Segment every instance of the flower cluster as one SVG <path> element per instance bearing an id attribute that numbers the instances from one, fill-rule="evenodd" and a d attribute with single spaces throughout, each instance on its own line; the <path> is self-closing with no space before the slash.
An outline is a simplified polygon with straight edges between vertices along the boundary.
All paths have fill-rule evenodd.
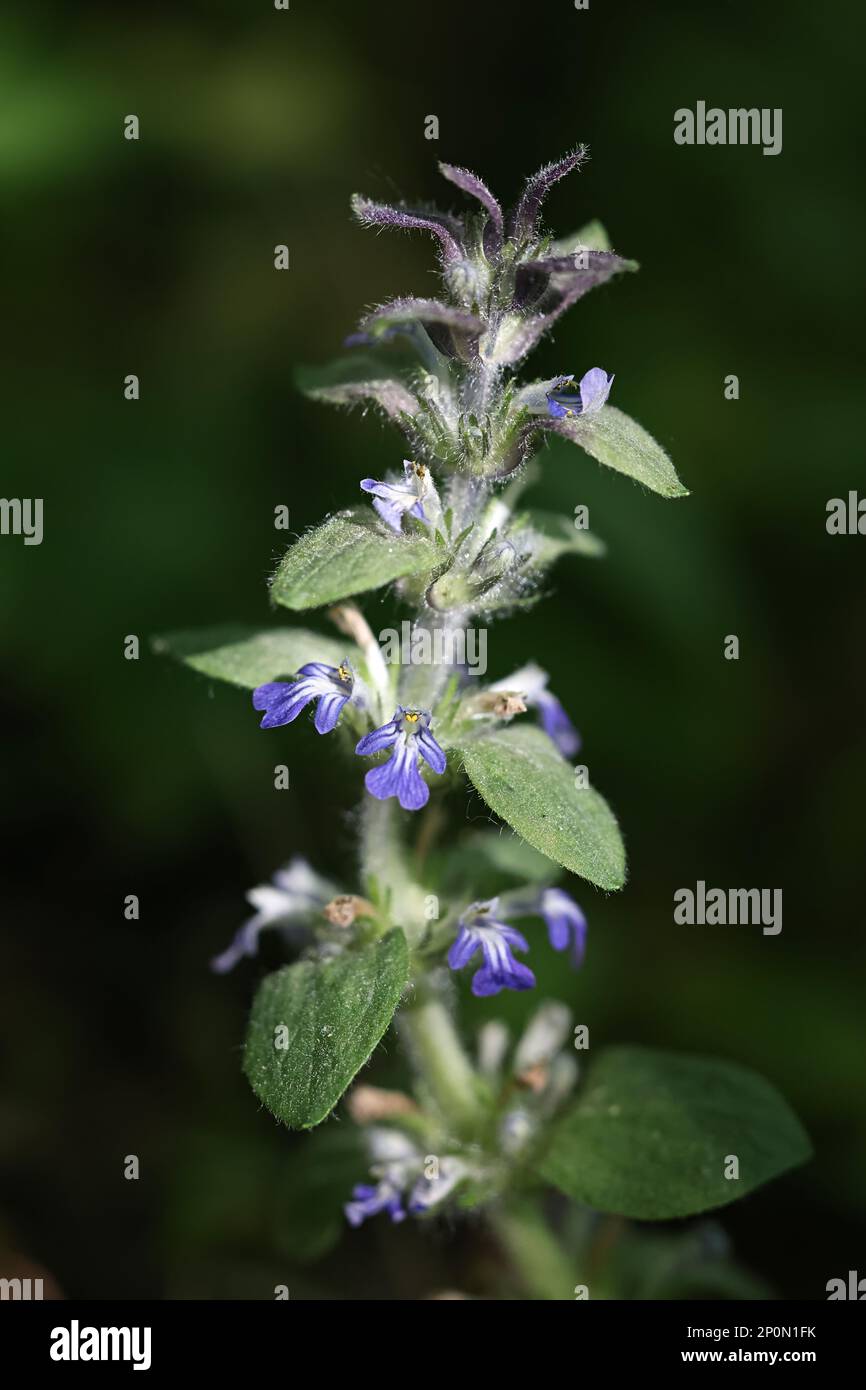
<path id="1" fill-rule="evenodd" d="M 458 917 L 455 937 L 446 956 L 450 970 L 461 972 L 479 952 L 481 959 L 470 986 L 476 997 L 489 997 L 505 989 L 520 991 L 535 988 L 536 980 L 531 968 L 514 958 L 514 950 L 527 954 L 530 948 L 524 935 L 503 918 L 538 917 L 545 922 L 551 947 L 560 952 L 569 951 L 575 968 L 582 964 L 586 945 L 587 921 L 581 908 L 567 892 L 552 885 L 506 891 L 495 898 L 470 904 Z M 371 907 L 365 900 L 339 891 L 298 856 L 274 875 L 271 883 L 254 887 L 246 896 L 257 912 L 241 926 L 227 949 L 210 963 L 218 974 L 231 970 L 243 957 L 256 955 L 260 933 L 267 928 L 287 929 L 293 934 L 326 931 L 324 924 L 346 928 Z M 391 763 L 373 771 L 387 771 Z"/>
<path id="2" fill-rule="evenodd" d="M 441 1212 L 455 1192 L 467 1182 L 482 1183 L 491 1193 L 507 1179 L 509 1166 L 529 1149 L 546 1123 L 560 1108 L 576 1084 L 578 1068 L 573 1051 L 566 1047 L 571 1035 L 572 1015 L 565 1005 L 548 1000 L 537 1009 L 515 1045 L 506 1024 L 494 1019 L 484 1025 L 479 1035 L 477 1064 L 479 1074 L 500 1098 L 494 1146 L 483 1158 L 475 1145 L 460 1148 L 451 1141 L 441 1156 L 420 1146 L 419 1126 L 424 1127 L 424 1115 L 408 1096 L 361 1084 L 349 1098 L 349 1113 L 362 1127 L 370 1164 L 371 1182 L 356 1185 L 343 1211 L 353 1228 L 383 1212 L 396 1224 L 411 1216 L 429 1216 Z M 433 1131 L 425 1137 L 431 1149 L 441 1147 Z M 399 1127 L 409 1122 L 408 1132 Z"/>
<path id="3" fill-rule="evenodd" d="M 355 753 L 364 757 L 390 750 L 390 759 L 366 772 L 365 785 L 370 794 L 380 800 L 395 796 L 404 810 L 420 810 L 429 800 L 429 787 L 419 771 L 424 762 L 436 776 L 444 774 L 447 764 L 446 753 L 432 733 L 430 711 L 398 705 L 391 720 L 364 735 L 356 744 Z M 303 666 L 294 680 L 264 683 L 253 691 L 253 708 L 262 713 L 261 728 L 272 729 L 291 724 L 308 705 L 315 702 L 314 726 L 319 735 L 334 731 L 345 706 L 352 705 L 362 711 L 368 710 L 364 686 L 355 675 L 347 658 L 337 667 L 314 661 Z M 532 662 L 510 676 L 488 687 L 491 694 L 513 694 L 520 697 L 519 707 L 503 706 L 498 717 L 508 717 L 514 708 L 538 708 L 543 728 L 565 757 L 570 757 L 580 749 L 581 738 L 560 701 L 547 688 L 548 674 Z"/>
<path id="4" fill-rule="evenodd" d="M 366 789 L 377 799 L 397 798 L 404 809 L 416 810 L 426 805 L 430 790 L 419 772 L 419 761 L 423 760 L 439 776 L 446 771 L 446 755 L 430 731 L 431 717 L 429 711 L 398 706 L 391 720 L 362 737 L 354 748 L 357 755 L 368 756 L 390 750 L 388 761 L 368 771 L 365 780 Z M 309 703 L 316 701 L 315 728 L 320 735 L 333 731 L 345 705 L 353 700 L 353 675 L 348 661 L 344 661 L 337 669 L 316 661 L 302 667 L 296 680 L 288 682 L 271 682 L 257 687 L 253 694 L 253 707 L 265 713 L 260 727 L 270 729 L 291 723 Z"/>

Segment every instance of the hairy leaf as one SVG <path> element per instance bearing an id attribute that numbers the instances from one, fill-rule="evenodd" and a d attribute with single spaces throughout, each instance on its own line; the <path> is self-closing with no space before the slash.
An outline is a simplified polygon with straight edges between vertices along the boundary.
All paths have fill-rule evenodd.
<path id="1" fill-rule="evenodd" d="M 401 325 L 415 323 L 430 324 L 441 324 L 464 334 L 479 334 L 484 328 L 483 321 L 467 311 L 437 300 L 416 298 L 400 298 L 385 304 L 370 312 L 361 321 L 361 328 L 376 335 Z"/>
<path id="2" fill-rule="evenodd" d="M 605 228 L 599 220 L 593 220 L 583 226 L 575 232 L 553 241 L 547 254 L 553 257 L 568 255 L 583 247 L 591 250 L 604 251 L 612 251 L 611 243 Z"/>
<path id="3" fill-rule="evenodd" d="M 811 1150 L 808 1138 L 792 1110 L 771 1084 L 751 1070 L 730 1062 L 645 1048 L 624 1046 L 605 1050 L 592 1062 L 581 1093 L 555 1129 L 553 1140 L 539 1167 L 542 1175 L 570 1197 L 599 1211 L 637 1219 L 662 1220 L 691 1216 L 727 1204 L 809 1158 Z M 734 1157 L 739 1165 L 738 1177 L 724 1175 Z"/>
<path id="4" fill-rule="evenodd" d="M 283 968 L 263 979 L 254 1002 L 244 1052 L 244 1072 L 254 1092 L 275 1117 L 291 1128 L 306 1129 L 317 1125 L 328 1115 L 361 1067 L 367 1062 L 390 1023 L 407 980 L 408 958 L 406 938 L 399 928 L 369 946 L 322 961 L 303 961 Z"/>
<path id="5" fill-rule="evenodd" d="M 202 674 L 247 689 L 253 689 L 263 683 L 294 674 L 308 662 L 317 660 L 336 667 L 347 656 L 354 666 L 360 659 L 360 653 L 348 639 L 336 640 L 307 630 L 286 628 L 256 629 L 238 624 L 170 633 L 155 639 L 153 646 L 156 653 L 169 655 Z"/>
<path id="6" fill-rule="evenodd" d="M 379 407 L 388 417 L 397 419 L 402 414 L 414 415 L 419 410 L 419 403 L 411 390 L 399 377 L 400 362 L 381 359 L 372 354 L 358 354 L 340 359 L 323 368 L 299 368 L 294 375 L 298 389 L 311 398 L 326 403 L 349 406 L 363 401 L 370 401 Z"/>
<path id="7" fill-rule="evenodd" d="M 400 577 L 432 569 L 440 560 L 434 540 L 422 535 L 401 536 L 389 532 L 376 520 L 372 511 L 368 513 L 340 512 L 305 534 L 288 549 L 271 582 L 271 594 L 275 601 L 294 610 L 304 610 L 385 585 Z"/>
<path id="8" fill-rule="evenodd" d="M 518 531 L 515 541 L 522 544 L 525 535 L 530 547 L 533 564 L 544 567 L 566 554 L 577 554 L 595 558 L 605 554 L 606 546 L 602 541 L 587 530 L 576 528 L 572 518 L 554 513 L 532 510 L 525 514 L 526 532 Z M 524 518 L 519 516 L 514 524 L 520 528 Z"/>
<path id="9" fill-rule="evenodd" d="M 615 407 L 605 405 L 599 412 L 567 419 L 547 419 L 540 422 L 542 428 L 553 431 L 577 444 L 599 462 L 636 480 L 661 496 L 672 498 L 688 495 L 688 490 L 682 485 L 666 452 L 643 427 Z"/>
<path id="10" fill-rule="evenodd" d="M 492 810 L 515 829 L 531 846 L 574 873 L 609 891 L 621 888 L 625 880 L 625 852 L 615 817 L 602 797 L 592 787 L 577 787 L 572 767 L 563 759 L 548 736 L 533 726 L 518 724 L 490 731 L 464 743 L 461 749 L 465 769 L 473 784 Z"/>

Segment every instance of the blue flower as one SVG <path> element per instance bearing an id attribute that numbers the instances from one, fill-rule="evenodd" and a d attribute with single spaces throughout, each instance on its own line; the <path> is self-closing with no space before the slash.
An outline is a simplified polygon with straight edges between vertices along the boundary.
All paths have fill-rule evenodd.
<path id="1" fill-rule="evenodd" d="M 542 726 L 564 757 L 572 757 L 581 748 L 581 737 L 558 698 L 547 690 L 548 674 L 535 663 L 529 663 L 509 677 L 492 685 L 490 689 L 521 693 L 527 706 L 538 709 Z"/>
<path id="2" fill-rule="evenodd" d="M 244 956 L 253 956 L 257 953 L 259 935 L 263 929 L 278 925 L 296 927 L 318 914 L 335 895 L 335 887 L 316 873 L 305 860 L 296 856 L 289 864 L 274 874 L 271 883 L 259 885 L 248 892 L 246 898 L 257 911 L 238 930 L 227 949 L 211 961 L 211 968 L 217 973 L 228 973 Z"/>
<path id="3" fill-rule="evenodd" d="M 592 368 L 582 377 L 578 389 L 573 386 L 574 378 L 570 375 L 557 377 L 553 382 L 551 388 L 546 394 L 549 414 L 555 418 L 571 418 L 577 415 L 585 415 L 597 413 L 606 402 L 614 379 L 614 375 L 609 376 L 600 368 Z M 571 390 L 564 389 L 571 384 Z"/>
<path id="4" fill-rule="evenodd" d="M 279 727 L 293 722 L 307 705 L 314 700 L 318 701 L 314 722 L 318 734 L 330 733 L 336 725 L 342 709 L 352 696 L 355 683 L 353 671 L 348 661 L 344 660 L 337 668 L 318 662 L 311 662 L 300 668 L 297 679 L 290 682 L 271 682 L 258 686 L 253 693 L 254 709 L 265 712 L 260 727 L 264 729 Z"/>
<path id="5" fill-rule="evenodd" d="M 430 717 L 428 712 L 399 706 L 392 721 L 366 735 L 358 742 L 355 752 L 363 756 L 374 754 L 387 748 L 393 748 L 390 760 L 366 772 L 365 783 L 368 791 L 380 801 L 395 795 L 404 809 L 417 810 L 425 805 L 429 797 L 429 788 L 419 772 L 418 757 L 422 757 L 436 774 L 443 774 L 446 767 L 446 755 L 429 731 Z"/>
<path id="6" fill-rule="evenodd" d="M 474 995 L 484 997 L 496 994 L 504 988 L 524 990 L 535 987 L 535 977 L 529 967 L 515 960 L 511 948 L 526 952 L 529 948 L 525 938 L 515 929 L 495 919 L 499 899 L 472 904 L 460 918 L 458 934 L 448 953 L 448 964 L 454 971 L 464 968 L 478 949 L 482 951 L 484 963 L 474 976 L 471 987 Z"/>
<path id="7" fill-rule="evenodd" d="M 397 533 L 401 533 L 403 516 L 408 514 L 428 525 L 435 525 L 439 518 L 441 508 L 437 491 L 428 470 L 424 465 L 403 460 L 404 480 L 403 484 L 366 478 L 359 483 L 363 490 L 373 495 L 374 508 L 387 525 Z"/>
<path id="8" fill-rule="evenodd" d="M 554 887 L 541 887 L 515 891 L 503 894 L 503 910 L 511 917 L 540 916 L 545 921 L 551 946 L 559 952 L 571 947 L 574 966 L 580 966 L 584 957 L 588 923 L 583 911 L 571 896 L 562 889 Z"/>
<path id="9" fill-rule="evenodd" d="M 552 887 L 542 890 L 538 909 L 546 924 L 551 946 L 558 951 L 566 950 L 571 944 L 574 963 L 578 967 L 582 962 L 585 952 L 587 928 L 587 919 L 578 904 L 562 889 Z"/>
<path id="10" fill-rule="evenodd" d="M 374 1186 L 365 1184 L 355 1186 L 352 1194 L 353 1200 L 343 1205 L 347 1220 L 352 1227 L 358 1227 L 364 1220 L 386 1210 L 395 1224 L 405 1219 L 406 1213 L 402 1205 L 402 1194 L 390 1181 L 383 1181 Z"/>

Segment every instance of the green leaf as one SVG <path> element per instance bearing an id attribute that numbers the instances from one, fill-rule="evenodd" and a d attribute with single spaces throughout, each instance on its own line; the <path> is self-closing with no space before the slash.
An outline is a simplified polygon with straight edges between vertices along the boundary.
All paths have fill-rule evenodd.
<path id="1" fill-rule="evenodd" d="M 239 625 L 227 625 L 202 629 L 170 633 L 153 640 L 154 652 L 171 656 L 204 675 L 247 689 L 281 677 L 294 675 L 307 662 L 320 661 L 337 667 L 346 656 L 354 666 L 360 661 L 360 651 L 347 639 L 335 640 L 304 629 L 277 628 L 260 630 Z"/>
<path id="2" fill-rule="evenodd" d="M 605 252 L 610 252 L 612 248 L 607 232 L 602 223 L 597 220 L 593 220 L 574 232 L 554 241 L 551 245 L 547 254 L 552 257 L 564 256 L 572 253 L 581 248 Z"/>
<path id="3" fill-rule="evenodd" d="M 385 937 L 364 948 L 321 961 L 302 961 L 267 976 L 259 987 L 253 1006 L 244 1053 L 244 1072 L 254 1092 L 277 1119 L 294 1129 L 308 1129 L 320 1123 L 331 1111 L 356 1074 L 368 1060 L 390 1023 L 407 980 L 408 958 L 406 939 L 401 929 L 394 929 Z"/>
<path id="4" fill-rule="evenodd" d="M 606 546 L 602 541 L 587 530 L 575 528 L 573 518 L 543 511 L 533 510 L 515 519 L 514 527 L 518 529 L 525 523 L 530 533 L 529 540 L 533 564 L 542 567 L 548 566 L 565 554 L 578 554 L 594 558 L 600 557 L 606 553 Z M 514 538 L 519 541 L 523 537 Z"/>
<path id="5" fill-rule="evenodd" d="M 400 377 L 400 369 L 405 361 L 394 356 L 384 359 L 371 353 L 338 359 L 325 367 L 315 368 L 303 367 L 296 370 L 295 379 L 298 388 L 310 398 L 330 404 L 351 405 L 365 400 L 374 402 L 390 418 L 399 418 L 402 414 L 415 415 L 420 406 L 414 394 Z"/>
<path id="6" fill-rule="evenodd" d="M 335 515 L 303 536 L 289 548 L 271 582 L 271 594 L 275 601 L 294 610 L 308 609 L 385 585 L 400 577 L 432 569 L 440 560 L 435 543 L 427 537 L 398 535 L 386 532 L 373 518 L 347 511 Z"/>
<path id="7" fill-rule="evenodd" d="M 512 826 L 531 846 L 574 873 L 607 890 L 619 889 L 625 881 L 625 851 L 614 815 L 602 797 L 592 787 L 577 788 L 572 768 L 560 755 L 552 741 L 538 728 L 518 724 L 488 732 L 464 743 L 461 750 L 466 771 L 474 785 L 493 811 Z"/>
<path id="8" fill-rule="evenodd" d="M 599 412 L 567 419 L 543 421 L 542 427 L 559 434 L 577 444 L 599 462 L 639 482 L 658 494 L 670 498 L 688 496 L 688 491 L 679 480 L 669 456 L 643 427 L 615 407 L 605 405 Z"/>
<path id="9" fill-rule="evenodd" d="M 581 1093 L 554 1132 L 553 1142 L 540 1164 L 540 1174 L 570 1197 L 599 1211 L 637 1219 L 664 1220 L 690 1216 L 728 1204 L 810 1157 L 810 1142 L 795 1115 L 774 1087 L 753 1071 L 733 1063 L 695 1056 L 624 1046 L 606 1050 L 592 1063 Z M 729 1156 L 739 1159 L 739 1178 L 724 1177 Z"/>

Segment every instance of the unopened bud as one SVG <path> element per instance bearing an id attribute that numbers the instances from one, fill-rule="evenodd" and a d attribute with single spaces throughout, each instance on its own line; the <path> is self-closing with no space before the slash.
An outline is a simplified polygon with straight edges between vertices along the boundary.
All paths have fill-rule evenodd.
<path id="1" fill-rule="evenodd" d="M 347 1101 L 347 1107 L 353 1120 L 360 1125 L 364 1125 L 399 1116 L 418 1113 L 418 1107 L 415 1101 L 403 1093 L 379 1088 L 367 1085 L 358 1085 L 351 1092 Z"/>
<path id="2" fill-rule="evenodd" d="M 328 902 L 323 909 L 324 915 L 332 925 L 344 928 L 351 926 L 358 917 L 370 917 L 375 916 L 375 909 L 369 901 L 356 895 L 340 895 Z"/>

